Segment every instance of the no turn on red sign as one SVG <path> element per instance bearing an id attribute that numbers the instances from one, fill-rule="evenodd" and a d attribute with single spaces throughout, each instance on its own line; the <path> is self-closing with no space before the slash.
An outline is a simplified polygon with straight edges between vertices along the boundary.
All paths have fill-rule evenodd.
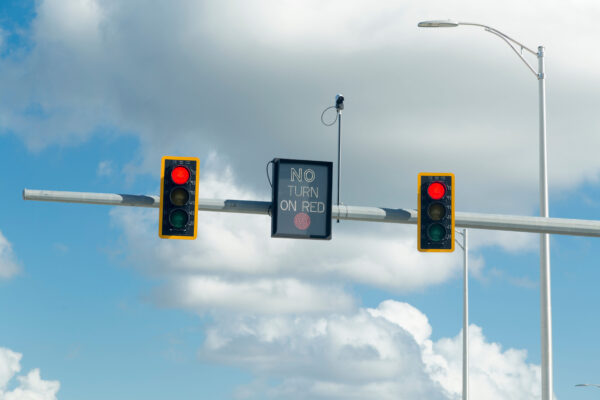
<path id="1" fill-rule="evenodd" d="M 276 237 L 331 240 L 332 179 L 333 162 L 328 162 L 286 159 L 274 158 L 273 163 L 272 214 L 272 227 L 271 236 Z"/>

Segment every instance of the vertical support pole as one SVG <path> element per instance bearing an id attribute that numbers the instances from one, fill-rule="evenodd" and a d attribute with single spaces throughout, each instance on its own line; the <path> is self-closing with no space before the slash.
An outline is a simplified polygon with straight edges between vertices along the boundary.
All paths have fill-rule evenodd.
<path id="1" fill-rule="evenodd" d="M 541 368 L 542 388 L 542 400 L 553 400 L 553 377 L 552 354 L 552 325 L 551 302 L 550 258 L 549 243 L 549 234 L 540 234 L 540 280 L 541 314 L 541 346 L 542 364 Z M 539 167 L 540 213 L 542 217 L 549 217 L 548 200 L 547 173 L 546 119 L 545 88 L 544 47 L 539 45 L 538 52 L 539 112 L 539 155 L 540 163 Z"/>
<path id="2" fill-rule="evenodd" d="M 462 374 L 463 378 L 462 387 L 462 400 L 468 400 L 468 346 L 468 340 L 469 336 L 468 331 L 469 318 L 468 293 L 468 244 L 467 229 L 463 229 L 463 252 L 464 250 L 463 259 L 464 263 L 463 276 L 463 350 L 463 365 Z"/>
<path id="3" fill-rule="evenodd" d="M 338 117 L 338 153 L 337 168 L 338 172 L 337 181 L 337 205 L 339 210 L 340 202 L 340 188 L 341 166 L 341 125 L 342 113 L 341 109 L 337 109 Z M 336 222 L 338 223 L 340 222 L 339 217 Z"/>

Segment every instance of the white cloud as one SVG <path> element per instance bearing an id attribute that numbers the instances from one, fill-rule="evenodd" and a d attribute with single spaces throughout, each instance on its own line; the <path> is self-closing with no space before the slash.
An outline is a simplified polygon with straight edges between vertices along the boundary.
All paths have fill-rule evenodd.
<path id="1" fill-rule="evenodd" d="M 483 32 L 470 29 L 418 30 L 418 20 L 447 17 L 486 22 L 527 43 L 547 45 L 550 190 L 569 190 L 585 180 L 596 181 L 599 177 L 597 94 L 600 83 L 600 55 L 589 51 L 599 34 L 597 24 L 581 24 L 600 15 L 596 2 L 578 0 L 566 7 L 557 1 L 504 1 L 412 2 L 348 0 L 292 2 L 262 1 L 158 3 L 140 13 L 140 1 L 47 0 L 38 2 L 30 34 L 32 47 L 0 61 L 0 129 L 17 133 L 32 149 L 81 143 L 102 126 L 137 135 L 142 146 L 141 169 L 155 175 L 161 154 L 207 155 L 215 148 L 231 166 L 225 173 L 201 172 L 201 195 L 208 197 L 266 199 L 264 164 L 274 156 L 335 160 L 335 130 L 322 127 L 317 116 L 339 90 L 345 94 L 342 200 L 349 204 L 415 208 L 417 172 L 428 170 L 453 171 L 457 177 L 457 210 L 532 213 L 537 203 L 537 83 L 503 43 Z M 232 321 L 229 332 L 216 325 L 205 350 L 223 362 L 242 363 L 241 353 L 256 361 L 255 368 L 269 375 L 284 364 L 270 356 L 268 344 L 289 358 L 292 375 L 269 393 L 276 397 L 301 397 L 304 385 L 317 398 L 378 398 L 385 393 L 410 393 L 421 398 L 456 397 L 455 338 L 431 343 L 429 326 L 420 311 L 390 303 L 349 315 L 353 298 L 344 292 L 343 282 L 354 282 L 395 291 L 419 290 L 445 281 L 458 274 L 461 263 L 459 250 L 453 255 L 417 254 L 414 227 L 344 223 L 335 228 L 332 242 L 300 242 L 269 238 L 269 217 L 201 213 L 197 241 L 160 241 L 156 235 L 157 211 L 124 209 L 112 211 L 112 220 L 123 232 L 129 258 L 140 270 L 168 278 L 159 296 L 165 303 L 198 311 L 221 309 L 269 314 L 244 323 Z M 484 353 L 504 365 L 496 373 L 480 377 L 482 391 L 515 375 L 530 383 L 533 368 L 524 364 L 524 353 L 505 351 L 490 343 L 473 329 Z M 9 243 L 0 235 L 0 275 L 14 275 L 17 265 Z M 511 235 L 498 237 L 503 247 L 517 251 L 533 247 L 534 240 Z M 315 317 L 275 317 L 271 314 L 309 312 L 332 313 L 326 320 Z M 497 388 L 489 392 L 516 399 L 533 391 L 515 384 L 523 393 L 510 397 Z M 313 374 L 312 351 L 324 380 Z M 472 244 L 476 247 L 495 240 L 491 235 Z M 35 370 L 22 379 L 35 385 Z M 371 381 L 353 384 L 364 373 Z M 230 351 L 238 343 L 240 356 Z M 391 379 L 401 372 L 404 380 Z"/>
<path id="2" fill-rule="evenodd" d="M 16 376 L 21 370 L 20 361 L 23 355 L 6 348 L 0 347 L 0 399 L 5 400 L 57 400 L 56 396 L 61 384 L 57 381 L 42 380 L 39 369 L 33 369 L 25 375 Z M 12 381 L 15 377 L 17 382 L 13 384 Z"/>
<path id="3" fill-rule="evenodd" d="M 474 398 L 483 398 L 492 400 L 511 399 L 528 399 L 540 397 L 540 387 L 541 375 L 539 366 L 526 362 L 527 354 L 526 350 L 508 349 L 503 351 L 500 343 L 490 343 L 486 341 L 481 328 L 475 325 L 469 325 L 469 367 L 470 395 Z M 445 338 L 433 343 L 432 353 L 440 357 L 436 362 L 436 367 L 432 368 L 434 378 L 451 392 L 458 393 L 462 391 L 461 371 L 462 365 L 462 333 L 453 338 Z M 437 369 L 442 364 L 443 368 Z"/>
<path id="4" fill-rule="evenodd" d="M 4 391 L 8 383 L 13 377 L 17 373 L 20 371 L 20 362 L 22 355 L 18 353 L 14 352 L 9 349 L 0 347 L 0 393 Z"/>
<path id="5" fill-rule="evenodd" d="M 240 281 L 228 280 L 219 277 L 205 276 L 184 276 L 186 277 L 173 279 L 166 290 L 156 293 L 161 302 L 169 305 L 191 309 L 201 312 L 208 310 L 218 310 L 235 311 L 246 310 L 265 314 L 327 312 L 352 309 L 355 301 L 340 288 L 334 285 L 312 284 L 291 278 L 283 279 L 272 278 L 252 279 L 245 279 Z"/>
<path id="6" fill-rule="evenodd" d="M 239 388 L 237 392 L 240 398 L 333 399 L 460 399 L 461 390 L 462 340 L 460 334 L 453 338 L 443 338 L 435 342 L 430 339 L 432 329 L 425 315 L 409 304 L 387 300 L 374 309 L 361 309 L 345 314 L 331 314 L 319 317 L 265 317 L 238 316 L 233 318 L 218 317 L 214 326 L 208 330 L 206 340 L 200 354 L 203 359 L 245 368 L 254 373 L 257 379 L 252 384 Z M 503 350 L 499 344 L 488 342 L 478 326 L 470 325 L 470 394 L 475 398 L 517 400 L 539 397 L 540 370 L 538 366 L 526 362 L 526 351 L 513 349 Z M 266 384 L 269 379 L 277 384 Z"/>
<path id="7" fill-rule="evenodd" d="M 0 231 L 0 279 L 6 279 L 11 277 L 17 274 L 21 269 L 21 268 L 12 249 L 11 243 L 6 239 L 4 235 Z"/>
<path id="8" fill-rule="evenodd" d="M 53 249 L 57 252 L 61 254 L 65 254 L 69 252 L 69 246 L 63 243 L 56 242 L 52 244 Z"/>
<path id="9" fill-rule="evenodd" d="M 113 162 L 109 160 L 102 160 L 98 165 L 96 173 L 99 177 L 111 176 L 114 170 Z"/>
<path id="10" fill-rule="evenodd" d="M 539 246 L 539 234 L 503 231 L 488 231 L 472 229 L 468 232 L 469 243 L 469 247 L 476 250 L 484 247 L 495 246 L 502 248 L 502 249 L 511 253 L 517 253 L 527 251 L 538 250 Z"/>
<path id="11" fill-rule="evenodd" d="M 105 18 L 103 7 L 107 7 L 105 2 L 102 6 L 100 1 L 94 0 L 71 0 L 67 1 L 55 0 L 43 0 L 38 7 L 38 16 L 35 20 L 34 40 L 38 43 L 51 46 L 61 44 L 81 52 L 90 51 L 84 47 L 99 40 L 101 24 Z"/>
<path id="12" fill-rule="evenodd" d="M 504 269 L 500 269 L 496 267 L 492 267 L 487 270 L 485 274 L 476 274 L 475 276 L 485 282 L 492 278 L 495 281 L 505 281 L 514 286 L 527 289 L 539 289 L 539 283 L 538 279 L 533 279 L 525 275 L 513 276 L 507 273 Z"/>
<path id="13" fill-rule="evenodd" d="M 19 135 L 35 150 L 53 143 L 77 144 L 105 126 L 139 136 L 143 152 L 138 170 L 156 174 L 158 159 L 166 153 L 204 156 L 213 148 L 225 156 L 248 188 L 262 188 L 264 163 L 275 156 L 335 160 L 335 129 L 321 126 L 318 116 L 340 90 L 345 93 L 343 200 L 349 204 L 414 207 L 416 174 L 425 170 L 453 171 L 457 177 L 457 209 L 531 215 L 537 206 L 537 82 L 504 43 L 484 31 L 468 27 L 445 30 L 416 28 L 417 21 L 434 18 L 455 18 L 488 23 L 532 46 L 540 42 L 547 46 L 549 179 L 551 192 L 573 188 L 585 181 L 597 182 L 600 166 L 594 150 L 599 144 L 600 117 L 594 113 L 600 81 L 600 55 L 587 52 L 600 32 L 597 25 L 581 23 L 600 16 L 598 5 L 592 1 L 577 1 L 567 6 L 558 1 L 482 1 L 475 8 L 471 1 L 446 2 L 342 1 L 283 2 L 274 0 L 221 2 L 181 1 L 175 7 L 160 3 L 140 14 L 138 1 L 39 1 L 30 34 L 34 47 L 0 61 L 0 78 L 7 101 L 0 101 L 0 126 Z M 441 153 L 431 151 L 432 147 L 448 149 Z"/>

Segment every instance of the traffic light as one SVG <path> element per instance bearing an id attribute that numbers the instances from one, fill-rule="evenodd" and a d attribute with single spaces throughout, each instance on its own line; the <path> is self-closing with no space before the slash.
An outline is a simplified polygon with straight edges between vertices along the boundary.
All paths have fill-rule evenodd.
<path id="1" fill-rule="evenodd" d="M 198 188 L 200 162 L 198 158 L 188 157 L 175 157 L 165 156 L 162 159 L 159 225 L 159 237 L 165 239 L 195 239 L 197 234 Z"/>
<path id="2" fill-rule="evenodd" d="M 454 251 L 455 236 L 454 231 L 455 226 L 454 219 L 454 174 L 450 173 L 419 173 L 418 178 L 418 250 L 424 252 L 450 252 Z"/>

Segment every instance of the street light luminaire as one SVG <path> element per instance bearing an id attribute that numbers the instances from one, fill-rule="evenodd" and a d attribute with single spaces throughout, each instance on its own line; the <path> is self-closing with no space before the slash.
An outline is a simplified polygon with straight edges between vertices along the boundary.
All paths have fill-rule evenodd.
<path id="1" fill-rule="evenodd" d="M 418 23 L 418 27 L 436 28 L 441 27 L 455 27 L 459 26 L 459 23 L 455 21 L 451 20 L 432 20 L 430 21 L 423 21 Z"/>

